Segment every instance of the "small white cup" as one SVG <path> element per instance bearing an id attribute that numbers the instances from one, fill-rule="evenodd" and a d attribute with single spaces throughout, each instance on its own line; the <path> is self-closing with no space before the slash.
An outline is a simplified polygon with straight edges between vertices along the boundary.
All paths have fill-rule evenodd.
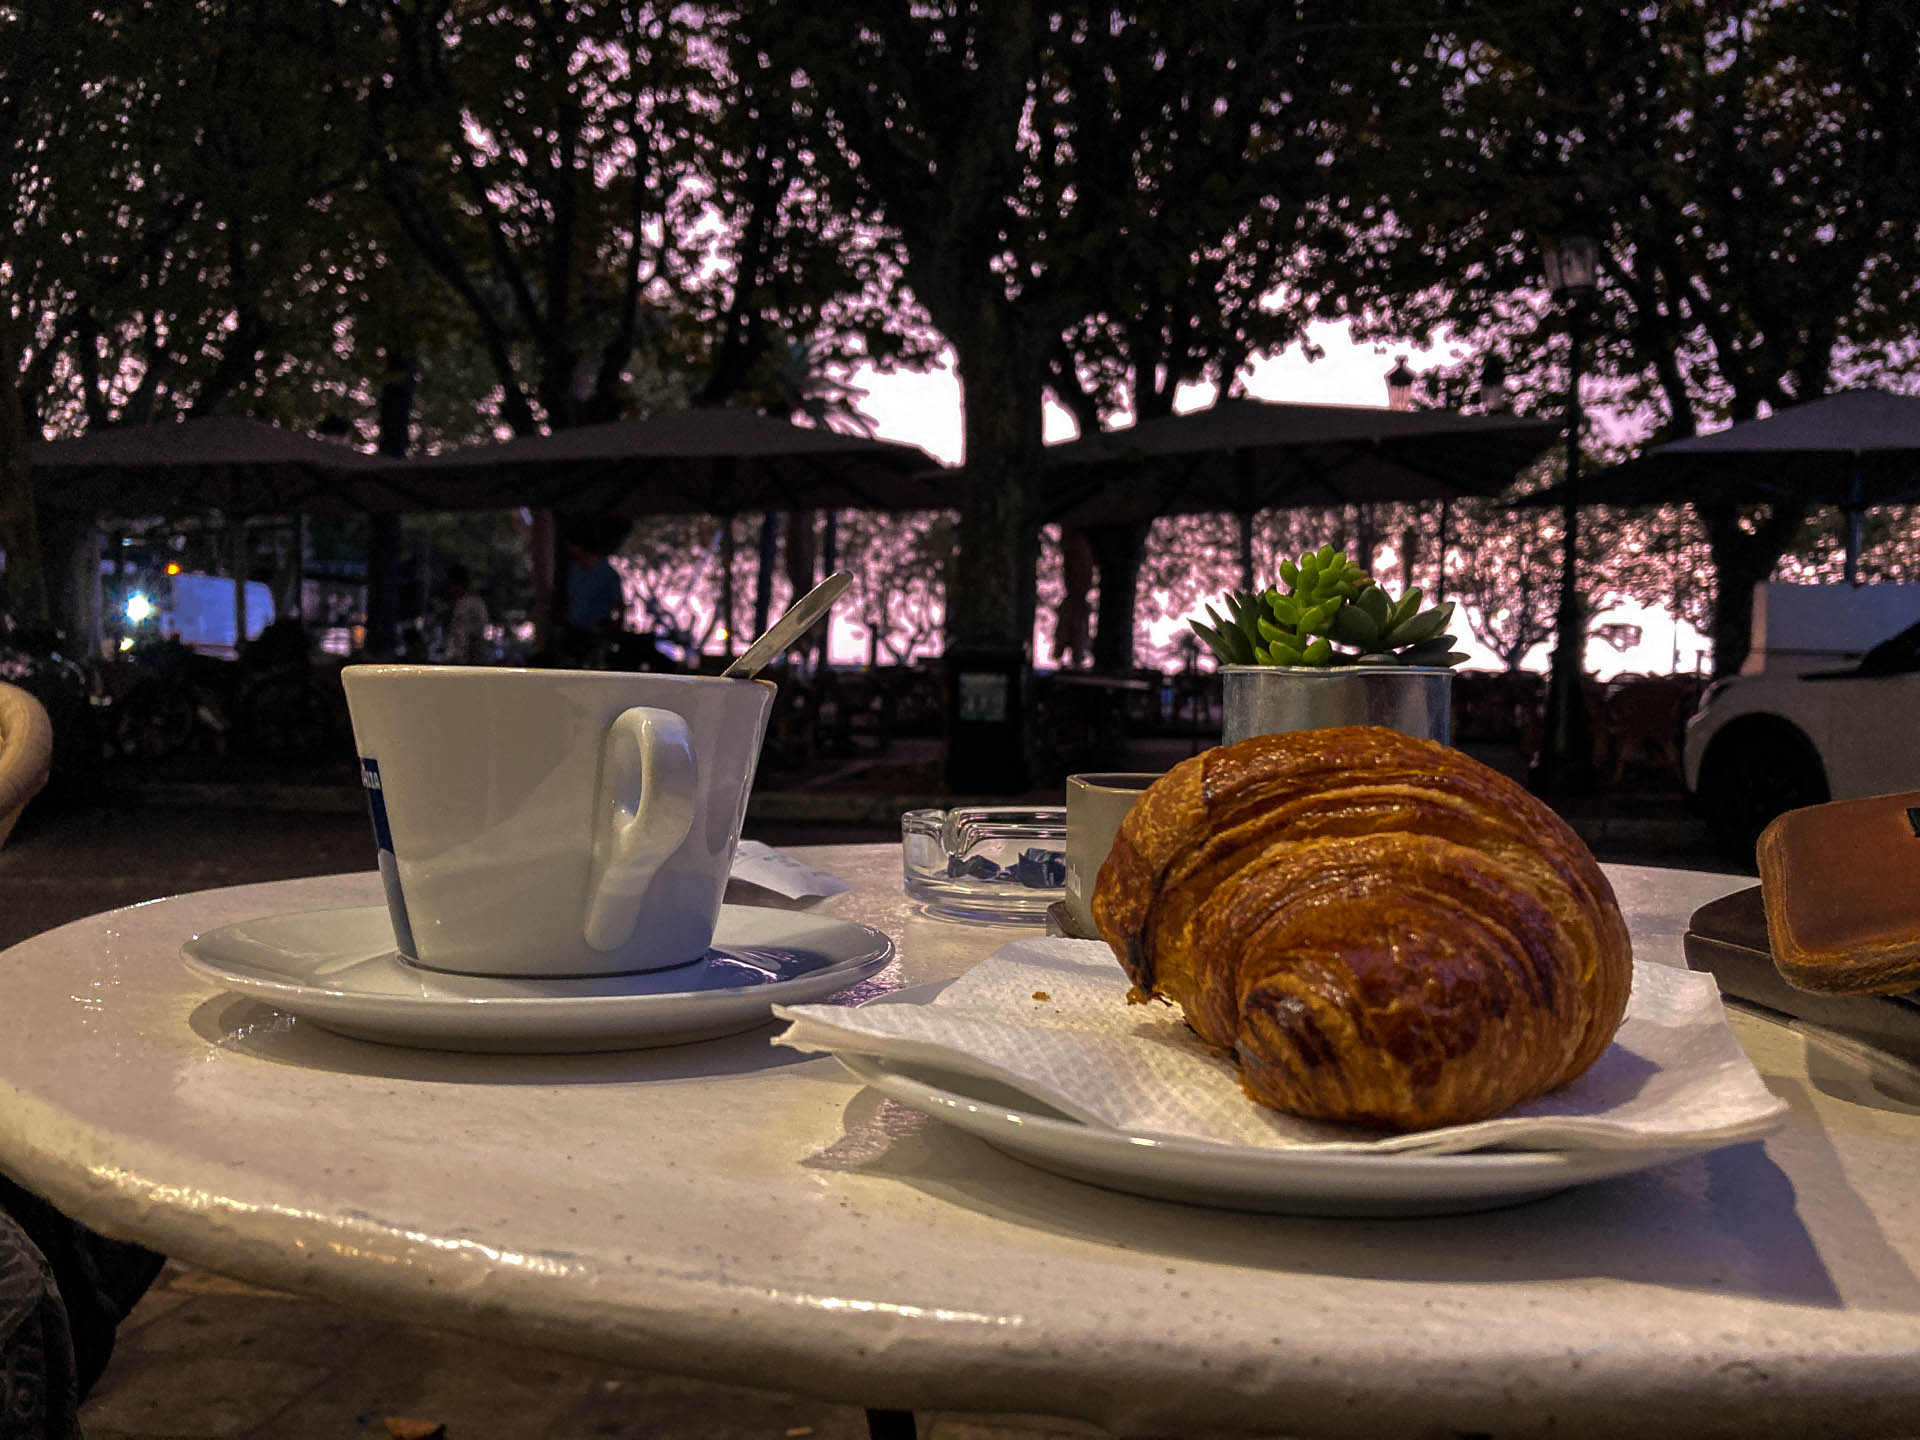
<path id="1" fill-rule="evenodd" d="M 343 677 L 398 947 L 403 955 L 428 968 L 471 974 L 546 977 L 602 975 L 667 968 L 699 957 L 711 942 L 774 693 L 769 682 L 657 674 L 443 666 L 361 665 L 346 667 Z"/>
<path id="2" fill-rule="evenodd" d="M 1158 773 L 1134 772 L 1074 774 L 1066 778 L 1066 908 L 1079 936 L 1097 937 L 1090 906 L 1100 870 L 1108 855 L 1122 823 L 1143 791 L 1161 777 Z"/>

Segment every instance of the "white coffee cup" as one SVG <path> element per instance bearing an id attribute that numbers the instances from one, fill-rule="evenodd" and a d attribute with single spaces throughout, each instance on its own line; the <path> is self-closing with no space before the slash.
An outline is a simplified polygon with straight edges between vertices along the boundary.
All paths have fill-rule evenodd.
<path id="1" fill-rule="evenodd" d="M 1097 935 L 1090 907 L 1100 868 L 1108 857 L 1121 825 L 1139 797 L 1161 775 L 1147 772 L 1111 772 L 1069 775 L 1066 780 L 1066 907 L 1077 934 L 1090 938 Z"/>
<path id="2" fill-rule="evenodd" d="M 774 694 L 769 682 L 679 675 L 447 666 L 359 665 L 345 668 L 343 678 L 398 945 L 404 956 L 430 968 L 472 974 L 552 977 L 617 974 L 665 968 L 696 959 L 710 945 Z"/>

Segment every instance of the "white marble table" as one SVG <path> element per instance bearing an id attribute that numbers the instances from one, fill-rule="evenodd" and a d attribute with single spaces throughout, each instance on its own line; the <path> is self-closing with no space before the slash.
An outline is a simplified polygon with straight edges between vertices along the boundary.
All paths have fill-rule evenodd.
<path id="1" fill-rule="evenodd" d="M 372 873 L 191 894 L 80 921 L 0 953 L 0 1167 L 98 1229 L 240 1277 L 456 1328 L 710 1378 L 757 1383 L 875 1407 L 1029 1411 L 1083 1417 L 1127 1435 L 1874 1435 L 1920 1430 L 1920 1104 L 1760 1018 L 1735 1017 L 1742 1038 L 1793 1116 L 1773 1137 L 1505 1211 L 1423 1220 L 1316 1220 L 1226 1213 L 1113 1194 L 1040 1172 L 860 1088 L 833 1061 L 769 1047 L 766 1031 L 706 1045 L 612 1056 L 492 1058 L 407 1051 L 338 1038 L 215 989 L 176 958 L 186 935 L 258 913 L 378 901 Z M 801 853 L 857 883 L 823 908 L 883 927 L 900 955 L 868 991 L 949 977 L 1021 931 L 927 919 L 900 895 L 895 848 L 845 846 Z M 1744 883 L 1735 877 L 1615 867 L 1641 956 L 1680 963 L 1679 938 L 1694 907 Z"/>

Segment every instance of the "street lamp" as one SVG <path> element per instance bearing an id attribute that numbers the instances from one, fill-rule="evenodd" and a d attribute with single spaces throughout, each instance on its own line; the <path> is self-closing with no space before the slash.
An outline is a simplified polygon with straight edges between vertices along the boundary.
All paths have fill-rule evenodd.
<path id="1" fill-rule="evenodd" d="M 1511 411 L 1512 402 L 1506 391 L 1507 372 L 1504 360 L 1498 353 L 1490 352 L 1484 359 L 1482 369 L 1480 403 L 1483 410 L 1490 414 L 1503 414 Z"/>
<path id="2" fill-rule="evenodd" d="M 1555 648 L 1552 654 L 1542 749 L 1534 760 L 1529 778 L 1533 789 L 1544 794 L 1568 794 L 1592 790 L 1595 782 L 1592 729 L 1583 687 L 1585 620 L 1577 588 L 1578 502 L 1581 414 L 1580 383 L 1584 321 L 1597 285 L 1597 244 L 1586 235 L 1571 235 L 1542 242 L 1546 278 L 1555 298 L 1567 308 L 1570 346 L 1567 416 L 1567 452 L 1562 494 L 1563 537 Z"/>
<path id="3" fill-rule="evenodd" d="M 1385 377 L 1388 393 L 1388 409 L 1395 411 L 1406 411 L 1412 409 L 1412 397 L 1417 374 L 1409 368 L 1407 355 L 1396 356 L 1395 366 Z"/>

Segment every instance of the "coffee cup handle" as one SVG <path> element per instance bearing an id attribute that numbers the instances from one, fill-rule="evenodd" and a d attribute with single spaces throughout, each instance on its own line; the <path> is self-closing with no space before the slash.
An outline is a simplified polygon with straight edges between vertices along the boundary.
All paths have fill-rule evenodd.
<path id="1" fill-rule="evenodd" d="M 646 894 L 661 864 L 678 849 L 691 829 L 694 812 L 696 761 L 691 736 L 684 719 L 671 711 L 641 706 L 625 710 L 612 724 L 605 740 L 594 824 L 593 858 L 584 928 L 586 944 L 599 951 L 614 950 L 632 938 Z"/>

